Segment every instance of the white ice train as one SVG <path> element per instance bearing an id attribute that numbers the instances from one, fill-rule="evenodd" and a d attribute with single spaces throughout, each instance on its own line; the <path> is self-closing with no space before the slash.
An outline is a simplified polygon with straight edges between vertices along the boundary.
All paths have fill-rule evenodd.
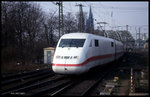
<path id="1" fill-rule="evenodd" d="M 64 74 L 80 74 L 86 72 L 91 68 L 99 65 L 103 65 L 107 63 L 115 60 L 119 58 L 123 55 L 124 52 L 123 45 L 122 43 L 118 41 L 113 39 L 100 36 L 86 33 L 69 33 L 71 34 L 66 34 L 62 36 L 58 42 L 55 52 L 53 60 L 52 69 L 55 73 Z"/>

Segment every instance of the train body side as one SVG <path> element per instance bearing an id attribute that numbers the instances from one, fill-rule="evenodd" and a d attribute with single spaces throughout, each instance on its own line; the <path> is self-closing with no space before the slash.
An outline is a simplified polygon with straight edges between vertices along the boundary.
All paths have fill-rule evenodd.
<path id="1" fill-rule="evenodd" d="M 78 74 L 86 72 L 91 68 L 99 65 L 103 65 L 110 62 L 115 60 L 122 56 L 123 52 L 122 47 L 123 49 L 123 46 L 121 42 L 108 38 L 103 37 L 95 35 L 84 33 L 74 33 L 65 36 L 60 39 L 57 46 L 54 57 L 53 64 L 52 68 L 54 72 L 62 74 Z M 85 39 L 85 41 L 83 47 L 59 47 L 59 46 L 61 39 Z"/>

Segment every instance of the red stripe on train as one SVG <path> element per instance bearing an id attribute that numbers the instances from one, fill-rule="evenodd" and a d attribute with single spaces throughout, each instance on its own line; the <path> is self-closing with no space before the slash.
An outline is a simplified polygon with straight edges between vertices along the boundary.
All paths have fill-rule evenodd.
<path id="1" fill-rule="evenodd" d="M 85 61 L 79 64 L 54 64 L 54 63 L 51 65 L 56 66 L 81 66 L 91 61 L 95 61 L 94 60 L 108 58 L 114 56 L 116 54 L 107 54 L 109 55 L 96 56 L 89 58 Z M 119 54 L 124 52 L 118 52 L 120 53 L 116 53 Z"/>

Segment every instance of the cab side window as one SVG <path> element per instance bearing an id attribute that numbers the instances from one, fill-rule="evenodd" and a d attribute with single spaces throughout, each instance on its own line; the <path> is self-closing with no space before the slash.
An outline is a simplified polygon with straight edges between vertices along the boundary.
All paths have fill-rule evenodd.
<path id="1" fill-rule="evenodd" d="M 98 39 L 97 41 L 95 38 L 95 47 L 98 47 L 99 45 Z"/>
<path id="2" fill-rule="evenodd" d="M 111 47 L 115 46 L 114 45 L 113 41 L 112 43 L 111 41 Z"/>

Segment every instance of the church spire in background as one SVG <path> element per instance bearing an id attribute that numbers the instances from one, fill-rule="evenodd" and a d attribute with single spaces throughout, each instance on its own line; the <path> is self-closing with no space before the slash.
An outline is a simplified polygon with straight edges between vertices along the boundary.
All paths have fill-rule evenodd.
<path id="1" fill-rule="evenodd" d="M 92 10 L 90 5 L 90 7 L 89 18 L 87 19 L 86 24 L 86 32 L 89 33 L 93 33 L 94 31 L 94 26 L 93 15 Z"/>
<path id="2" fill-rule="evenodd" d="M 75 6 L 79 6 L 79 17 L 78 30 L 80 32 L 84 32 L 85 28 L 84 21 L 84 16 L 82 8 L 83 5 L 81 4 Z"/>

